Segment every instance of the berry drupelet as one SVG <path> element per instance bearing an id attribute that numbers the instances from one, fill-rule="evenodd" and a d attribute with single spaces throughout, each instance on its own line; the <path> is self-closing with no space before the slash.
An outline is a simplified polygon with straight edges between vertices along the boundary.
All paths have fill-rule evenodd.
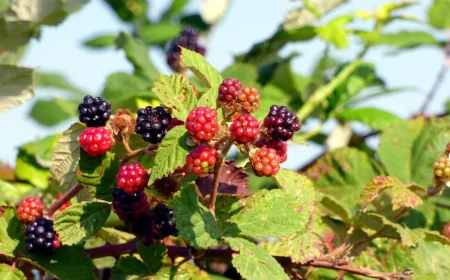
<path id="1" fill-rule="evenodd" d="M 95 127 L 104 126 L 110 117 L 111 113 L 111 105 L 100 97 L 93 97 L 88 95 L 84 97 L 83 103 L 80 103 L 78 107 L 79 115 L 79 120 L 84 123 L 89 127 Z"/>
<path id="2" fill-rule="evenodd" d="M 232 135 L 233 140 L 240 144 L 250 143 L 254 143 L 257 139 L 259 132 L 259 123 L 257 119 L 250 115 L 246 114 L 242 114 L 236 118 L 233 122 L 230 127 L 231 137 Z"/>
<path id="3" fill-rule="evenodd" d="M 151 203 L 148 202 L 146 194 L 142 191 L 135 192 L 134 194 L 128 194 L 123 190 L 118 188 L 113 191 L 113 200 L 112 204 L 115 212 L 121 220 L 126 222 L 137 219 L 142 215 L 148 212 Z"/>
<path id="4" fill-rule="evenodd" d="M 257 149 L 251 159 L 253 170 L 256 176 L 273 176 L 277 174 L 280 168 L 280 157 L 274 149 L 265 147 Z"/>
<path id="5" fill-rule="evenodd" d="M 19 205 L 17 209 L 18 215 L 18 219 L 23 222 L 25 223 L 29 223 L 37 219 L 41 218 L 43 214 L 44 206 L 40 199 L 33 197 L 27 197 L 19 202 Z"/>
<path id="6" fill-rule="evenodd" d="M 196 175 L 200 177 L 205 177 L 214 172 L 215 164 L 218 156 L 218 152 L 214 148 L 210 148 L 207 146 L 202 144 L 193 149 L 189 153 L 186 157 L 186 163 L 190 170 Z"/>
<path id="7" fill-rule="evenodd" d="M 139 109 L 137 114 L 138 114 L 136 121 L 135 132 L 142 135 L 143 140 L 155 144 L 160 143 L 164 137 L 168 133 L 169 126 L 172 120 L 172 116 L 161 106 L 154 107 L 148 106 L 148 107 Z"/>
<path id="8" fill-rule="evenodd" d="M 299 119 L 293 112 L 289 110 L 284 106 L 279 107 L 273 104 L 270 109 L 269 114 L 265 118 L 263 124 L 267 129 L 267 134 L 271 139 L 276 140 L 282 140 L 286 141 L 292 138 L 295 132 L 300 131 L 301 125 Z"/>
<path id="9" fill-rule="evenodd" d="M 129 194 L 133 194 L 144 189 L 147 184 L 149 177 L 145 168 L 141 164 L 137 163 L 130 163 L 120 167 L 119 171 L 116 176 L 116 180 L 119 187 Z"/>
<path id="10" fill-rule="evenodd" d="M 60 240 L 56 233 L 53 229 L 53 221 L 44 218 L 40 218 L 31 223 L 26 227 L 25 231 L 26 239 L 25 241 L 26 245 L 26 249 L 31 252 L 42 253 L 47 255 L 51 255 L 54 251 L 60 248 L 61 244 Z"/>
<path id="11" fill-rule="evenodd" d="M 210 140 L 214 137 L 218 130 L 219 124 L 218 125 L 217 111 L 214 109 L 206 107 L 197 107 L 196 109 L 192 110 L 189 114 L 185 123 L 185 127 L 194 140 L 200 141 L 204 140 L 206 141 Z"/>
<path id="12" fill-rule="evenodd" d="M 87 127 L 82 133 L 79 140 L 81 146 L 83 150 L 91 156 L 98 156 L 103 154 L 107 152 L 113 145 L 113 140 L 110 131 L 104 127 Z"/>
<path id="13" fill-rule="evenodd" d="M 199 33 L 197 29 L 190 27 L 185 27 L 179 35 L 169 46 L 167 52 L 167 62 L 170 67 L 176 72 L 181 72 L 182 68 L 180 57 L 181 53 L 181 47 L 185 48 L 198 53 L 204 56 L 206 52 L 206 49 L 198 44 Z"/>

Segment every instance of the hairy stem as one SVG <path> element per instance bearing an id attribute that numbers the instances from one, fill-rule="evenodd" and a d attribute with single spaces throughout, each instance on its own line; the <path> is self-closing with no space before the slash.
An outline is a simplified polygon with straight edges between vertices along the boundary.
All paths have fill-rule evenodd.
<path id="1" fill-rule="evenodd" d="M 79 183 L 77 183 L 70 189 L 59 199 L 54 202 L 48 209 L 45 215 L 47 218 L 51 218 L 56 211 L 64 204 L 68 202 L 71 198 L 75 196 L 79 191 L 83 189 L 83 186 Z"/>
<path id="2" fill-rule="evenodd" d="M 288 257 L 281 257 L 275 256 L 275 259 L 283 266 L 303 266 L 311 268 L 317 267 L 331 269 L 377 279 L 391 280 L 398 279 L 410 279 L 413 275 L 411 270 L 406 270 L 402 272 L 394 273 L 381 272 L 365 268 L 356 267 L 349 265 L 341 265 L 327 261 L 311 261 L 304 264 L 296 264 Z M 132 254 L 137 252 L 136 244 L 136 240 L 133 240 L 127 243 L 114 245 L 107 245 L 95 248 L 87 249 L 85 251 L 89 256 L 89 257 L 94 259 L 109 256 L 115 256 L 115 257 L 126 254 Z M 238 252 L 229 249 L 209 249 L 205 251 L 205 257 L 212 258 L 222 258 L 229 259 Z M 191 253 L 189 247 L 173 246 L 167 246 L 169 257 L 173 258 L 180 257 L 191 258 Z"/>

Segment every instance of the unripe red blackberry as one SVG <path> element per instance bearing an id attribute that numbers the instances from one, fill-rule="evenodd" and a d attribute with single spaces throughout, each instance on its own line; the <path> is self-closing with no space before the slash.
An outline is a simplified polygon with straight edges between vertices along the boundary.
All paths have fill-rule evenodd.
<path id="1" fill-rule="evenodd" d="M 135 132 L 142 135 L 143 140 L 155 144 L 160 143 L 169 130 L 169 126 L 172 120 L 172 116 L 161 106 L 154 107 L 149 106 L 148 107 L 139 109 L 137 114 L 138 114 L 136 121 Z"/>
<path id="2" fill-rule="evenodd" d="M 189 153 L 186 157 L 186 163 L 191 171 L 196 175 L 200 177 L 205 177 L 214 172 L 215 164 L 218 156 L 218 152 L 214 148 L 210 148 L 207 146 L 202 144 L 193 149 Z"/>
<path id="3" fill-rule="evenodd" d="M 446 223 L 445 226 L 444 224 L 441 230 L 441 234 L 450 240 L 450 223 Z"/>
<path id="4" fill-rule="evenodd" d="M 142 215 L 148 212 L 151 203 L 148 202 L 146 194 L 142 191 L 138 191 L 133 194 L 129 194 L 120 188 L 116 188 L 113 192 L 113 201 L 112 203 L 114 211 L 118 215 L 119 219 L 126 222 L 134 220 L 138 218 Z"/>
<path id="5" fill-rule="evenodd" d="M 27 225 L 25 232 L 26 240 L 25 238 L 26 249 L 31 252 L 39 253 L 43 254 L 50 255 L 56 250 L 60 248 L 61 244 L 59 238 L 53 228 L 53 222 L 44 218 L 40 218 Z"/>
<path id="6" fill-rule="evenodd" d="M 206 107 L 197 107 L 196 109 L 192 110 L 189 114 L 185 123 L 185 127 L 188 131 L 192 138 L 198 141 L 206 141 L 211 140 L 218 131 L 219 126 L 217 116 L 217 111 L 214 109 Z"/>
<path id="7" fill-rule="evenodd" d="M 251 113 L 260 107 L 259 98 L 260 100 L 260 95 L 257 90 L 258 89 L 251 87 L 247 86 L 243 86 L 245 87 L 242 87 L 238 94 L 237 101 L 237 102 L 240 106 L 241 110 L 245 111 L 246 112 Z"/>
<path id="8" fill-rule="evenodd" d="M 234 120 L 230 127 L 231 137 L 232 135 L 233 140 L 240 144 L 250 143 L 254 143 L 257 139 L 260 130 L 259 128 L 259 124 L 258 120 L 250 115 L 246 114 L 242 114 Z"/>
<path id="9" fill-rule="evenodd" d="M 259 147 L 265 147 L 274 149 L 280 157 L 280 163 L 286 162 L 287 158 L 287 151 L 288 145 L 286 141 L 280 140 L 272 140 L 265 138 L 261 138 L 256 142 L 256 146 Z"/>
<path id="10" fill-rule="evenodd" d="M 144 189 L 148 182 L 149 177 L 145 168 L 141 164 L 137 163 L 130 163 L 120 167 L 119 171 L 116 176 L 116 180 L 119 187 L 129 194 L 133 194 Z"/>
<path id="11" fill-rule="evenodd" d="M 32 222 L 37 219 L 41 218 L 43 215 L 44 206 L 40 199 L 33 197 L 27 197 L 19 202 L 19 205 L 17 209 L 18 217 L 19 220 L 25 223 L 29 223 Z"/>
<path id="12" fill-rule="evenodd" d="M 253 171 L 256 176 L 273 176 L 277 174 L 280 168 L 280 157 L 275 150 L 267 147 L 263 147 L 256 150 L 251 159 Z"/>
<path id="13" fill-rule="evenodd" d="M 107 152 L 113 145 L 113 140 L 110 131 L 103 127 L 87 127 L 82 133 L 79 140 L 82 149 L 91 156 L 98 156 L 103 154 Z"/>
<path id="14" fill-rule="evenodd" d="M 434 177 L 435 181 L 437 184 L 446 183 L 450 181 L 450 159 L 446 157 L 443 157 L 434 163 Z"/>
<path id="15" fill-rule="evenodd" d="M 59 209 L 61 211 L 63 211 L 71 206 L 71 202 L 69 201 L 68 201 L 62 205 Z M 56 199 L 60 200 L 58 199 L 62 198 L 62 194 L 58 194 L 56 198 Z"/>
<path id="16" fill-rule="evenodd" d="M 237 99 L 239 90 L 241 89 L 242 85 L 240 81 L 233 78 L 228 78 L 224 80 L 223 81 L 219 87 L 218 92 L 218 98 L 220 102 L 224 105 L 226 105 L 234 103 Z"/>
<path id="17" fill-rule="evenodd" d="M 271 139 L 276 140 L 282 140 L 286 141 L 292 138 L 295 132 L 300 131 L 301 125 L 299 119 L 293 112 L 289 110 L 284 106 L 279 107 L 273 104 L 270 109 L 269 113 L 264 120 L 263 124 L 267 129 L 267 134 Z"/>
<path id="18" fill-rule="evenodd" d="M 89 127 L 97 127 L 104 126 L 110 117 L 111 113 L 111 105 L 100 97 L 93 97 L 88 95 L 84 97 L 83 103 L 79 104 L 78 108 L 79 114 L 79 120 L 84 123 Z"/>

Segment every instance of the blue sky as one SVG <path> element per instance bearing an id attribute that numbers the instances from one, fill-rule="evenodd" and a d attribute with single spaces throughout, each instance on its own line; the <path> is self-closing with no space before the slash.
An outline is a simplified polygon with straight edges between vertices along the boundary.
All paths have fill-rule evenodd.
<path id="1" fill-rule="evenodd" d="M 72 15 L 62 24 L 56 27 L 43 27 L 41 39 L 32 41 L 29 50 L 20 63 L 25 66 L 36 67 L 38 71 L 63 73 L 75 84 L 95 95 L 100 93 L 107 76 L 118 71 L 132 71 L 132 67 L 126 60 L 123 52 L 112 49 L 105 51 L 96 51 L 82 47 L 82 41 L 93 36 L 108 33 L 114 34 L 127 29 L 100 0 L 91 0 L 81 11 Z M 206 57 L 212 65 L 222 71 L 233 62 L 233 55 L 247 51 L 254 43 L 269 37 L 283 20 L 285 13 L 292 8 L 300 6 L 301 1 L 279 0 L 231 0 L 231 7 L 220 23 L 215 26 L 207 43 L 208 51 Z M 366 60 L 377 64 L 377 71 L 390 87 L 407 86 L 415 87 L 419 91 L 412 91 L 385 98 L 380 98 L 363 105 L 382 108 L 405 118 L 417 112 L 434 80 L 442 64 L 444 53 L 433 47 L 426 47 L 415 50 L 389 55 L 389 48 L 378 48 L 369 52 Z M 0 160 L 14 164 L 18 146 L 47 135 L 61 132 L 69 126 L 69 121 L 49 129 L 34 122 L 27 116 L 34 101 L 14 109 L 0 117 L 0 127 L 8 133 L 3 134 L 0 149 Z M 295 51 L 303 54 L 292 62 L 296 73 L 308 74 L 312 65 L 319 57 L 324 45 L 320 40 L 316 39 L 310 42 L 290 44 L 281 50 L 282 55 Z M 359 10 L 373 11 L 383 3 L 401 1 L 367 0 L 354 0 L 333 12 L 330 17 L 350 11 Z M 290 150 L 290 155 L 296 154 L 295 160 L 293 157 L 285 163 L 285 167 L 292 167 L 306 162 L 322 151 L 317 147 L 295 147 Z M 442 112 L 445 100 L 449 98 L 450 78 L 446 78 L 438 94 L 429 108 L 428 113 Z M 334 57 L 343 61 L 352 59 L 358 50 L 357 41 L 351 40 L 352 46 L 347 50 L 333 50 Z M 421 0 L 416 6 L 403 11 L 426 20 L 426 10 L 431 0 Z M 154 0 L 150 2 L 150 17 L 155 18 L 172 1 Z M 158 68 L 164 73 L 171 73 L 165 62 L 163 53 L 155 50 L 151 52 L 151 56 Z M 418 24 L 399 23 L 391 24 L 387 31 L 394 31 L 407 27 L 412 30 L 432 30 Z M 36 90 L 36 98 L 47 98 L 58 95 L 55 90 Z M 201 0 L 192 0 L 186 9 L 193 11 L 198 9 Z M 325 129 L 331 130 L 334 125 L 332 121 Z"/>

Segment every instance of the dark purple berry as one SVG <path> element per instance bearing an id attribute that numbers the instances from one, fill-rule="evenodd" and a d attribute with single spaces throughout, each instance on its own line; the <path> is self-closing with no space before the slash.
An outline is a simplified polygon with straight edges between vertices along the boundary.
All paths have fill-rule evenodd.
<path id="1" fill-rule="evenodd" d="M 119 217 L 123 221 L 130 221 L 135 219 L 148 212 L 150 205 L 147 199 L 146 194 L 142 191 L 138 191 L 133 194 L 128 194 L 122 189 L 118 188 L 113 191 L 113 206 L 114 210 Z"/>
<path id="2" fill-rule="evenodd" d="M 50 255 L 59 248 L 59 246 L 55 247 L 54 244 L 56 239 L 59 243 L 59 239 L 56 233 L 53 229 L 53 222 L 44 218 L 39 219 L 34 221 L 27 226 L 25 230 L 26 239 L 25 240 L 26 245 L 26 249 L 31 252 L 41 253 L 43 254 Z"/>
<path id="3" fill-rule="evenodd" d="M 172 117 L 169 113 L 165 111 L 163 107 L 159 106 L 155 107 L 147 106 L 149 107 L 143 108 L 138 110 L 138 115 L 136 121 L 135 132 L 142 135 L 143 140 L 155 144 L 160 143 L 168 131 L 169 125 L 172 119 Z"/>
<path id="4" fill-rule="evenodd" d="M 301 125 L 299 119 L 293 112 L 289 110 L 284 106 L 279 107 L 273 104 L 270 109 L 269 114 L 265 118 L 263 124 L 267 129 L 266 133 L 271 139 L 276 140 L 282 140 L 286 141 L 292 138 L 295 132 L 300 131 Z"/>
<path id="5" fill-rule="evenodd" d="M 80 103 L 78 107 L 79 115 L 79 120 L 84 123 L 89 127 L 97 127 L 104 126 L 109 119 L 111 114 L 111 105 L 100 97 L 93 97 L 88 95 L 84 97 L 83 103 Z"/>
<path id="6" fill-rule="evenodd" d="M 194 51 L 204 56 L 206 52 L 206 49 L 198 44 L 199 33 L 198 33 L 197 29 L 190 27 L 185 27 L 176 39 L 170 43 L 167 52 L 167 62 L 170 67 L 176 72 L 180 72 L 182 68 L 180 63 L 181 47 Z"/>

